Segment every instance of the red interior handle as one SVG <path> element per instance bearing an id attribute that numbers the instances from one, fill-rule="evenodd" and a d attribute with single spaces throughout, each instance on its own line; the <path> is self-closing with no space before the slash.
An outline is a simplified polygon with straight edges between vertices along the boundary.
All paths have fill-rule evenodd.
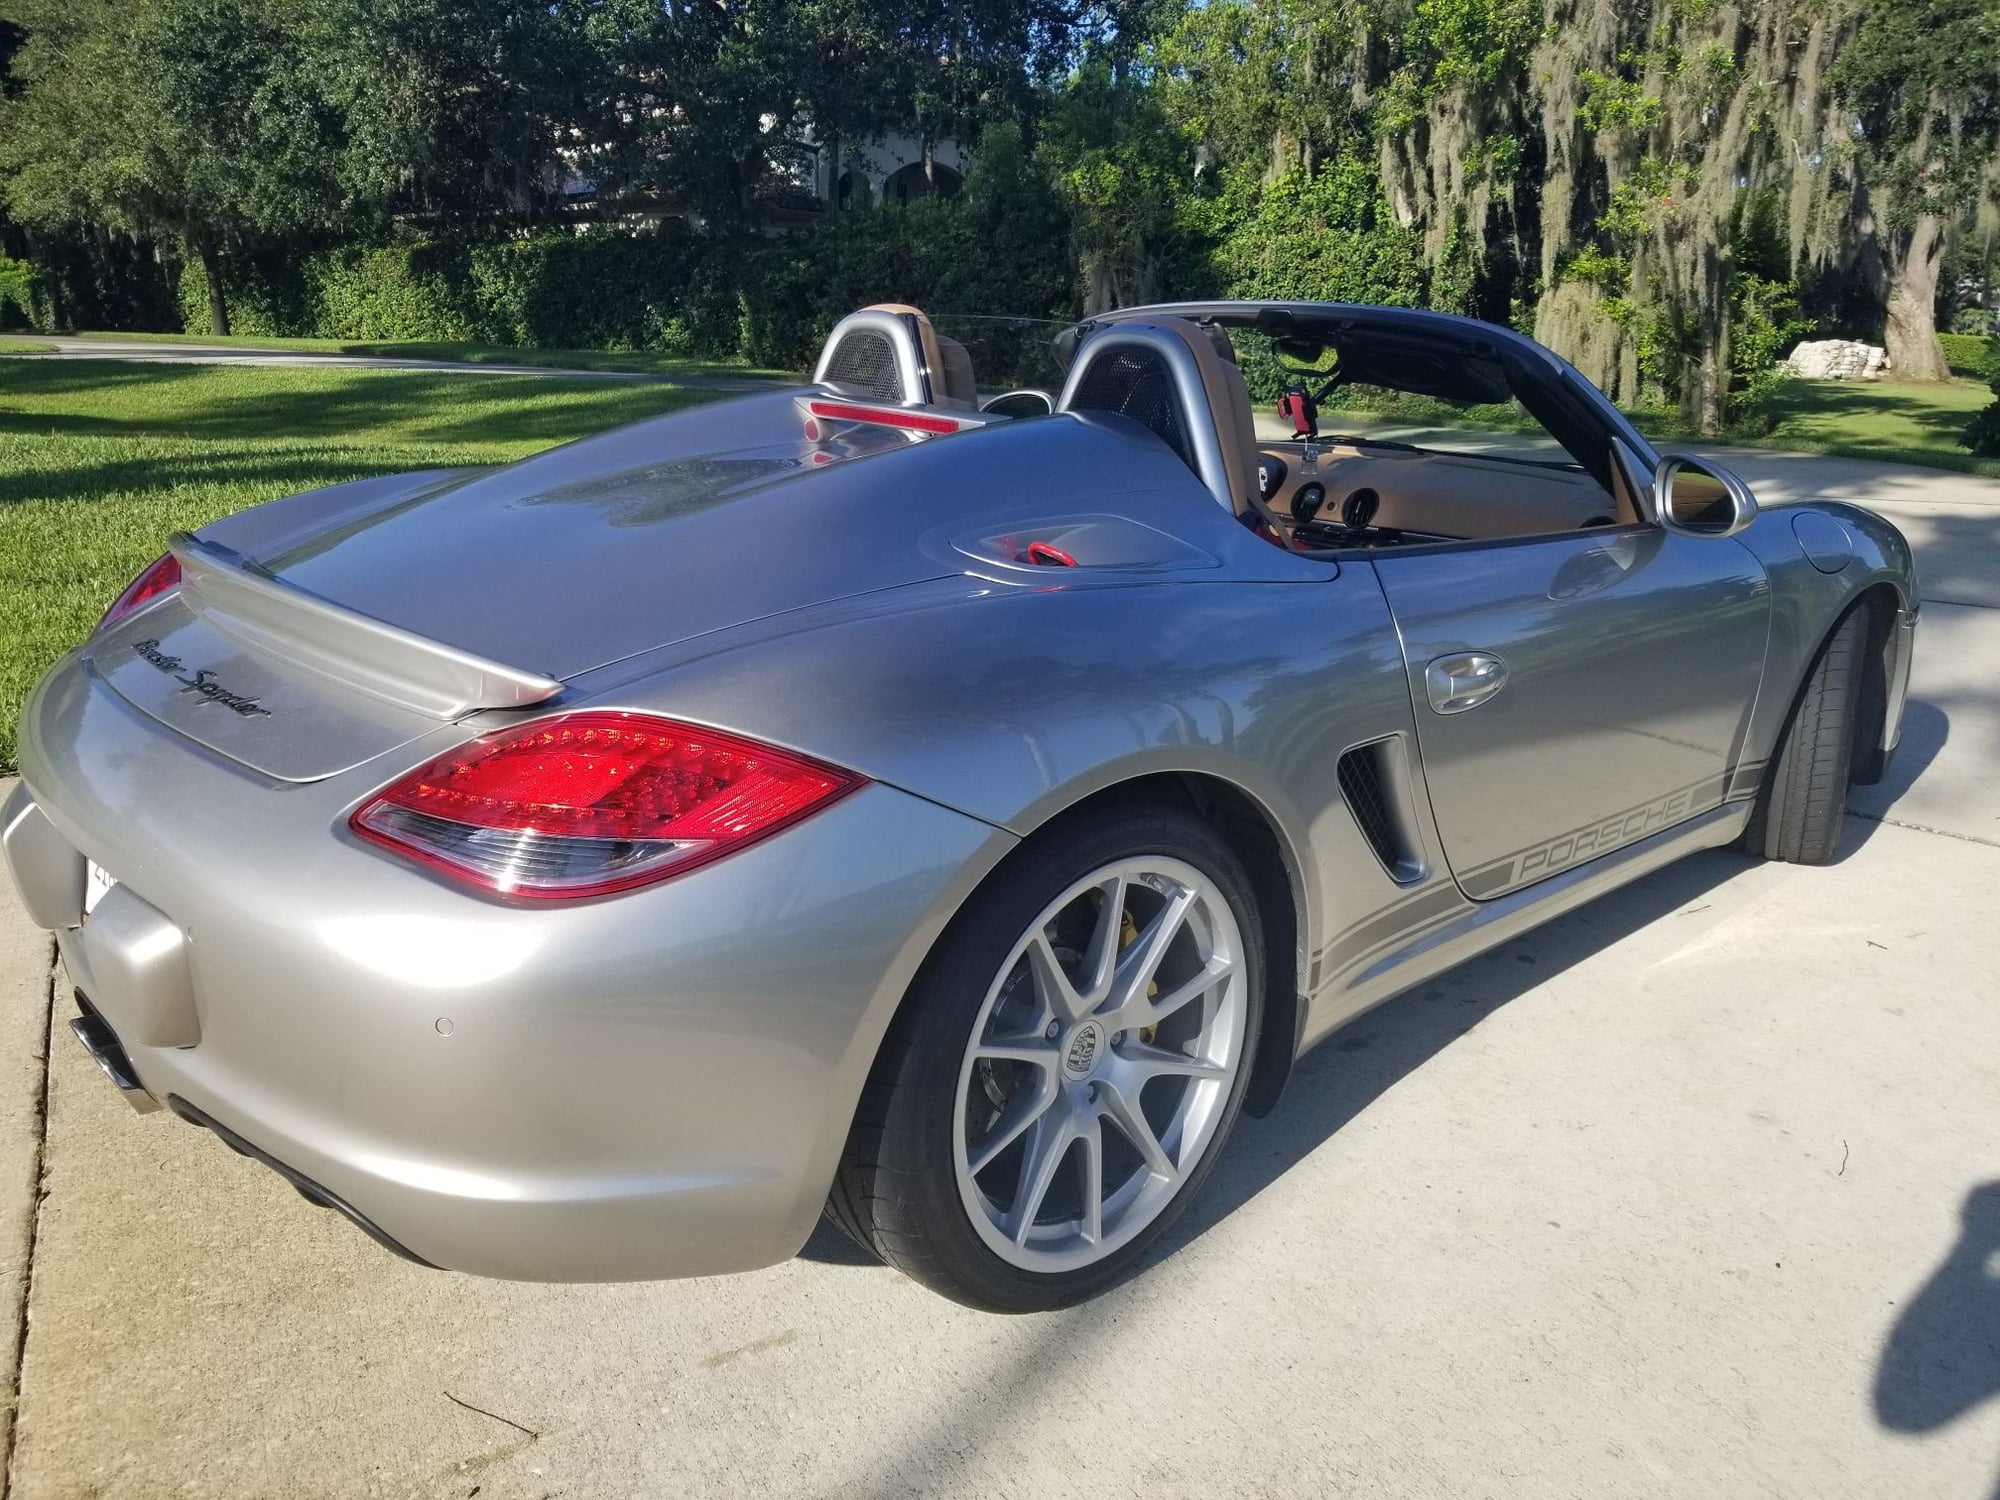
<path id="1" fill-rule="evenodd" d="M 1024 551 L 1025 560 L 1033 565 L 1072 567 L 1078 566 L 1076 560 L 1072 555 L 1048 542 L 1037 540 L 1029 543 Z"/>

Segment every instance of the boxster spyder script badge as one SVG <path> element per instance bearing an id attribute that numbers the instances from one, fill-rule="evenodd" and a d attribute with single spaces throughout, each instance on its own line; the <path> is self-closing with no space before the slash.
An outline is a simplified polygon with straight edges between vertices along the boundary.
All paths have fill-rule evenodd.
<path id="1" fill-rule="evenodd" d="M 217 704 L 245 717 L 270 716 L 270 711 L 258 705 L 256 697 L 230 691 L 216 681 L 214 673 L 207 669 L 197 669 L 190 675 L 183 675 L 184 662 L 176 656 L 163 652 L 157 639 L 146 639 L 134 643 L 133 650 L 150 664 L 184 684 L 182 693 L 196 693 L 208 702 Z"/>

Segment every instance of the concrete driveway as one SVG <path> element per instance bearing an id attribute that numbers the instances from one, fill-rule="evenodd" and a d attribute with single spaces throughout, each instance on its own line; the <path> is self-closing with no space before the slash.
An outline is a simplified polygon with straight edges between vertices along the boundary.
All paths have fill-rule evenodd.
<path id="1" fill-rule="evenodd" d="M 1715 852 L 1669 869 L 1382 1008 L 1309 1058 L 1273 1118 L 1245 1123 L 1195 1211 L 1146 1273 L 1093 1306 L 1013 1321 L 958 1310 L 821 1235 L 796 1262 L 742 1278 L 606 1288 L 488 1283 L 405 1266 L 199 1130 L 129 1112 L 65 1034 L 39 1067 L 53 997 L 48 944 L 8 904 L 0 916 L 5 1286 L 25 1302 L 26 1345 L 7 1475 L 16 1496 L 227 1496 L 1182 1495 L 1991 1497 L 2000 1473 L 2000 996 L 2000 484 L 1834 461 L 1790 463 L 1755 453 L 1741 463 L 1770 499 L 1804 484 L 1881 505 L 1919 545 L 1928 600 L 1905 751 L 1892 784 L 1862 794 L 1838 865 L 1807 871 Z"/>

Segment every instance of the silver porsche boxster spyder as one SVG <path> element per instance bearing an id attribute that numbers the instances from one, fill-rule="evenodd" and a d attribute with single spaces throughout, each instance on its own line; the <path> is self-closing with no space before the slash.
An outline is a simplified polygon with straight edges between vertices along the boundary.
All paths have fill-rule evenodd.
<path id="1" fill-rule="evenodd" d="M 491 1277 L 603 1281 L 743 1271 L 795 1255 L 823 1211 L 878 1257 L 966 1304 L 1015 1311 L 1073 1303 L 1126 1276 L 1213 1170 L 1239 1111 L 1270 1111 L 1300 1053 L 1394 993 L 1688 852 L 1727 844 L 1805 864 L 1833 857 L 1849 783 L 1880 778 L 1897 742 L 1919 606 L 1905 539 L 1867 510 L 1816 502 L 1763 513 L 1741 481 L 1699 456 L 1661 453 L 1561 359 L 1505 329 L 1428 312 L 1322 304 L 1217 302 L 1125 309 L 1055 332 L 1010 325 L 984 346 L 903 305 L 863 309 L 833 330 L 812 382 L 646 421 L 496 469 L 422 472 L 306 492 L 177 536 L 27 700 L 4 849 L 33 919 L 55 932 L 79 1010 L 70 1026 L 131 1102 L 203 1125 L 411 1260 Z"/>

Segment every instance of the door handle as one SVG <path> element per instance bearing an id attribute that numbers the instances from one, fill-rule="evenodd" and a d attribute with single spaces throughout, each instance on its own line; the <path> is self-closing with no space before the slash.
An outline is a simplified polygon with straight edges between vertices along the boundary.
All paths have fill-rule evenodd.
<path id="1" fill-rule="evenodd" d="M 1488 653 L 1468 652 L 1442 656 L 1431 661 L 1426 670 L 1426 685 L 1430 705 L 1437 714 L 1450 715 L 1467 711 L 1490 699 L 1506 684 L 1509 670 L 1501 659 Z"/>

